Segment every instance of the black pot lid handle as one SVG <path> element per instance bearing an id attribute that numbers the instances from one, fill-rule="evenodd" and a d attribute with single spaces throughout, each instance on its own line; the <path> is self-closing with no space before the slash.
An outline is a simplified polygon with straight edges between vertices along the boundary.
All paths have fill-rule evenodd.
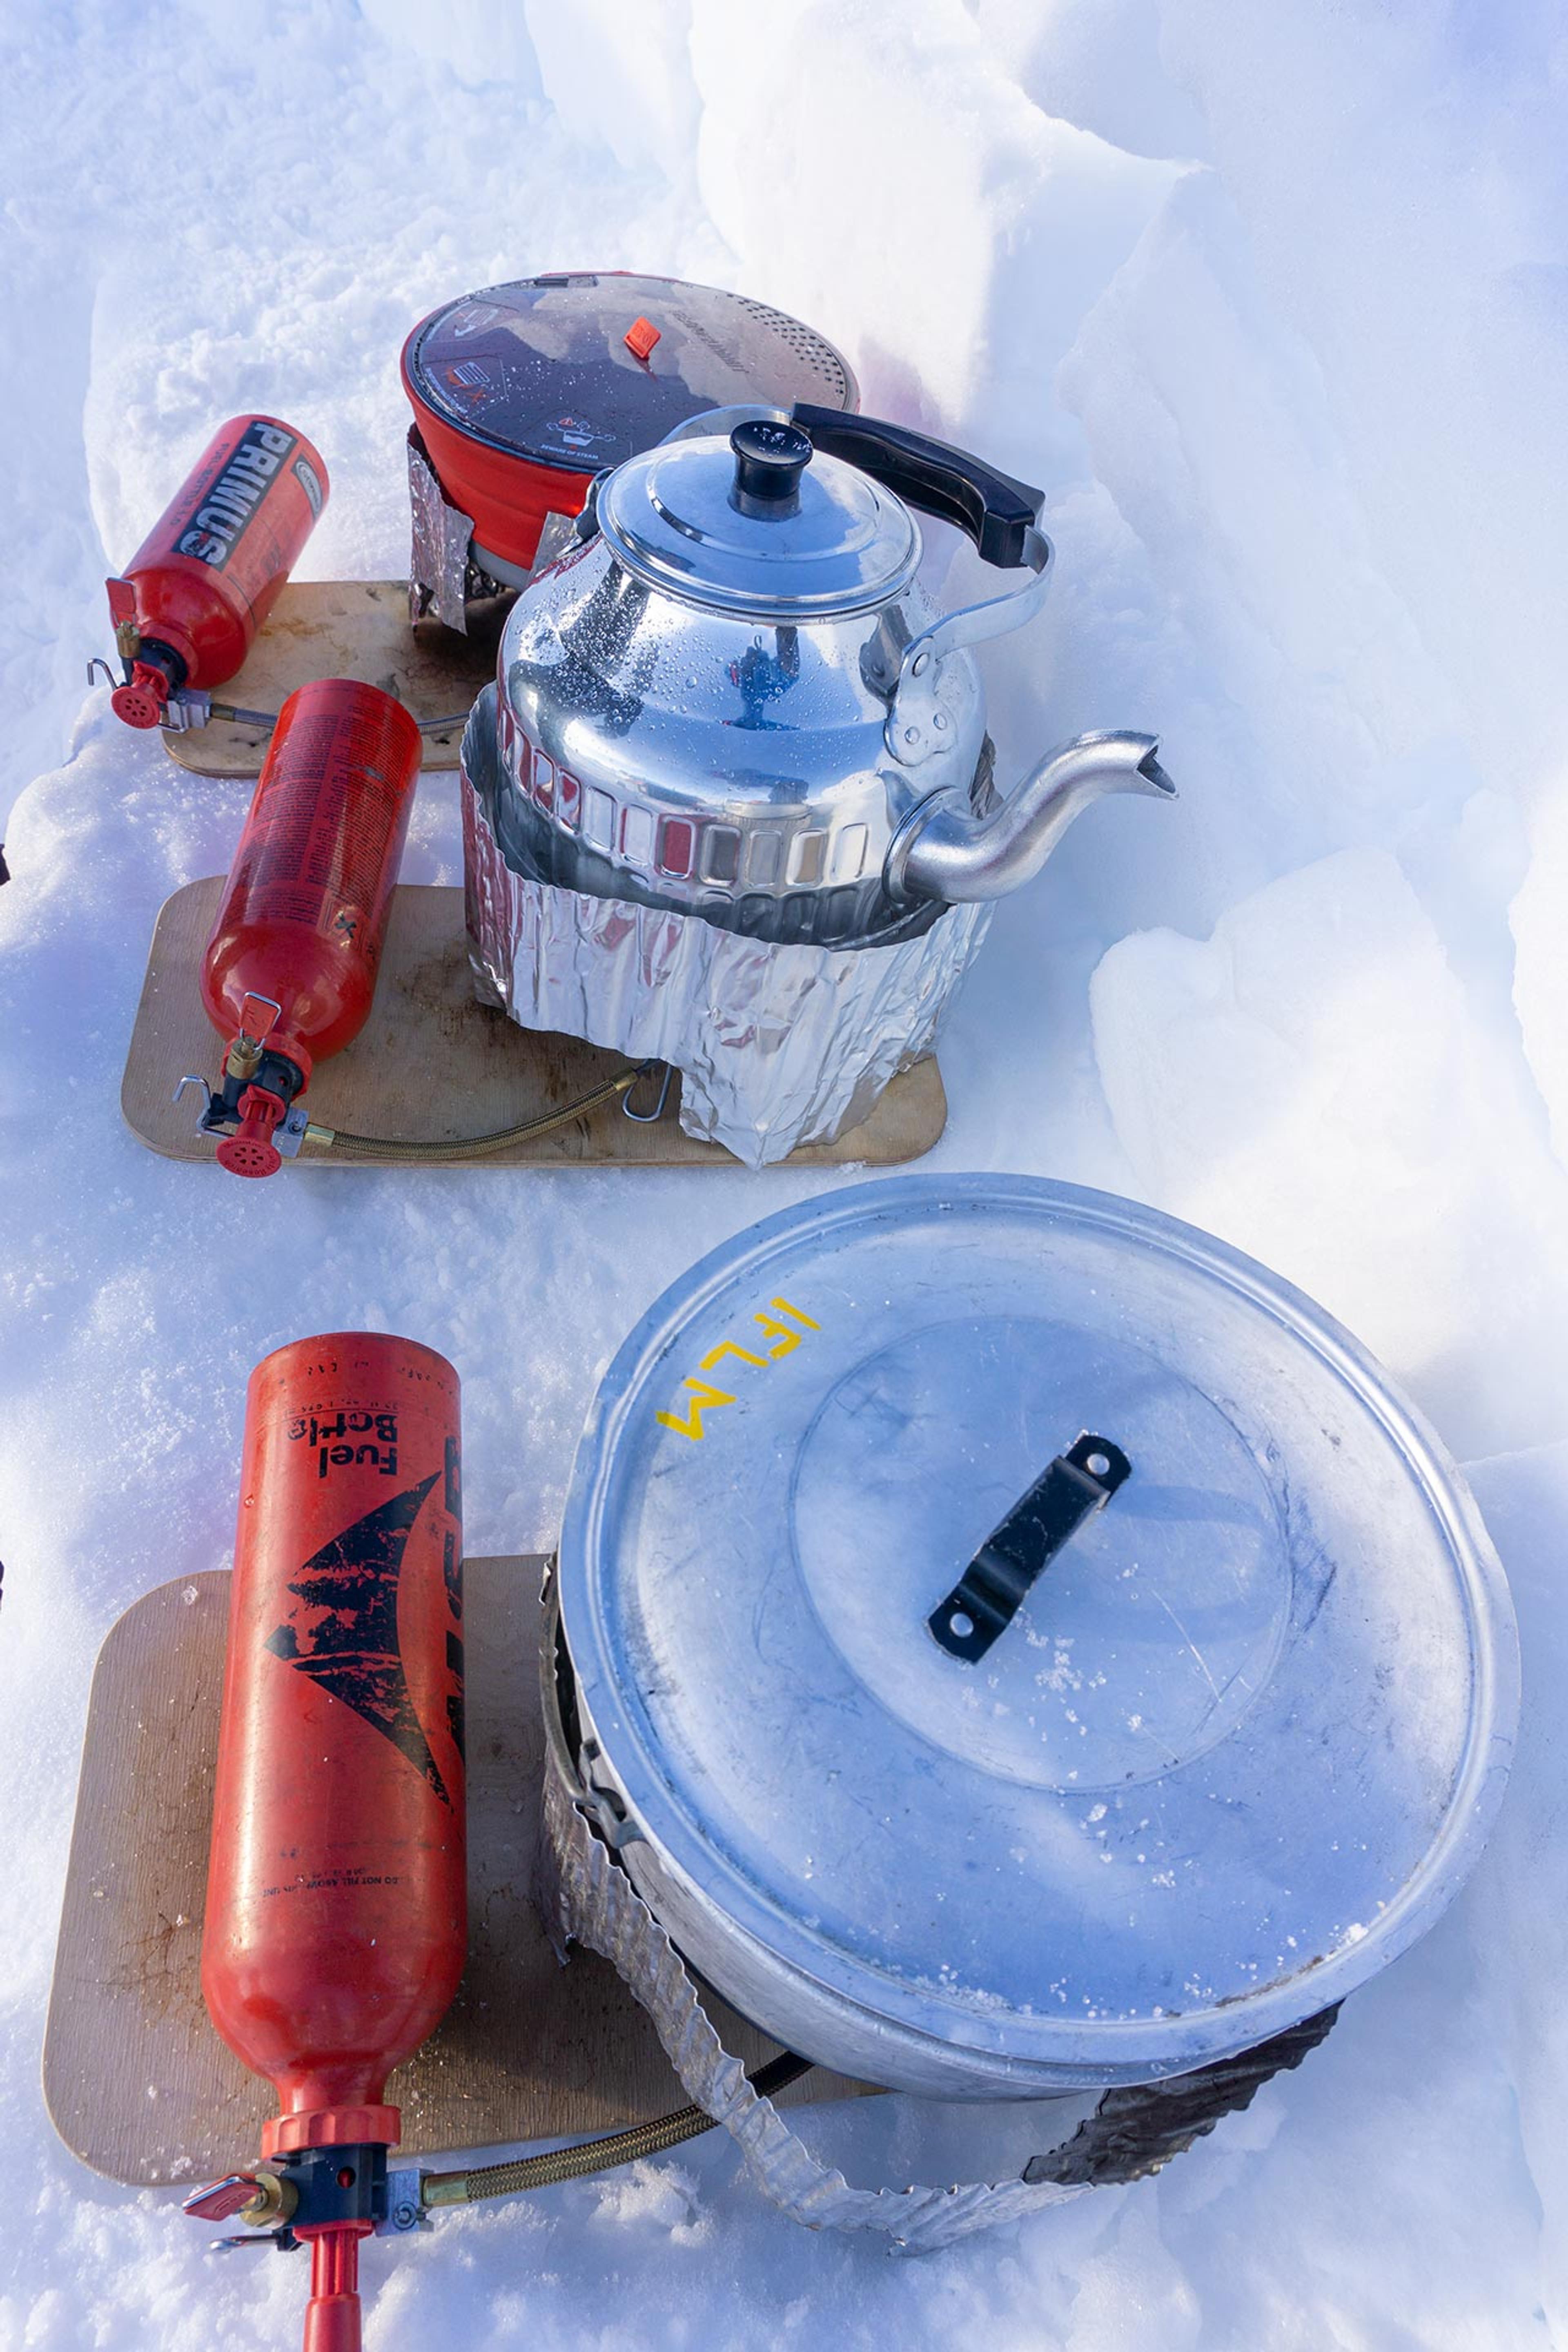
<path id="1" fill-rule="evenodd" d="M 929 1630 L 943 1651 L 969 1664 L 980 1661 L 1007 1627 L 1037 1577 L 1086 1521 L 1100 1510 L 1131 1474 L 1131 1465 L 1120 1447 L 1101 1436 L 1084 1432 L 1064 1454 L 1057 1456 L 977 1550 L 958 1583 L 928 1618 Z"/>

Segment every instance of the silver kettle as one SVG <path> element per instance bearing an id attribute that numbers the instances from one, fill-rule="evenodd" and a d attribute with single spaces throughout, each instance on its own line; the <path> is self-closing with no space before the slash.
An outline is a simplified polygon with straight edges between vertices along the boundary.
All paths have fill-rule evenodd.
<path id="1" fill-rule="evenodd" d="M 752 407 L 709 412 L 601 478 L 572 546 L 526 587 L 506 625 L 498 659 L 498 730 L 507 845 L 532 871 L 564 887 L 668 908 L 761 939 L 846 946 L 886 941 L 927 927 L 947 903 L 994 898 L 1030 879 L 1075 815 L 1104 792 L 1174 796 L 1152 736 L 1118 732 L 1082 736 L 1052 752 L 1005 797 L 993 785 L 981 685 L 968 646 L 1016 627 L 1038 609 L 1049 583 L 1053 549 L 1037 524 L 1041 495 L 966 455 L 893 425 L 800 403 L 790 412 Z M 915 579 L 922 545 L 910 504 L 963 528 L 985 562 L 1026 575 L 1013 592 L 940 615 Z"/>

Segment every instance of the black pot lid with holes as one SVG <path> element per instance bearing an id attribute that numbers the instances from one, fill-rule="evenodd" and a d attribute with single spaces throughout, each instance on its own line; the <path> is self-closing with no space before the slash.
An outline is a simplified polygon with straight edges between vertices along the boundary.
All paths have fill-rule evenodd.
<path id="1" fill-rule="evenodd" d="M 751 298 L 668 278 L 617 273 L 563 273 L 493 286 L 441 307 L 414 331 L 404 358 L 414 393 L 448 426 L 492 448 L 544 465 L 591 475 L 650 447 L 689 417 L 706 409 L 751 401 L 788 408 L 796 399 L 850 409 L 857 400 L 854 378 L 838 352 L 811 328 Z"/>
<path id="2" fill-rule="evenodd" d="M 562 1616 L 586 1716 L 636 1823 L 698 1895 L 831 1995 L 912 2030 L 1047 2065 L 1137 2062 L 1169 2072 L 1258 2041 L 1342 1997 L 1429 1927 L 1472 1864 L 1502 1791 L 1517 1716 L 1517 1642 L 1502 1573 L 1459 1475 L 1431 1433 L 1356 1342 L 1301 1294 L 1211 1237 L 1125 1200 L 1031 1179 L 984 1175 L 899 1179 L 835 1192 L 759 1223 L 701 1261 L 647 1312 L 605 1378 L 579 1449 L 560 1549 Z"/>

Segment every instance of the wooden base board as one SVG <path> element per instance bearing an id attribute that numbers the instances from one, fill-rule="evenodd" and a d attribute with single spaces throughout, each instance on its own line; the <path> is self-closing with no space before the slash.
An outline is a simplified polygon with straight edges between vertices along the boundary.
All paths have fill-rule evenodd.
<path id="1" fill-rule="evenodd" d="M 118 1621 L 102 1644 L 92 1685 L 43 2063 L 45 2100 L 65 2145 L 98 2173 L 139 2187 L 216 2178 L 256 2155 L 262 2121 L 276 2109 L 266 2086 L 236 2060 L 210 2026 L 199 1988 L 199 1958 L 230 1575 L 204 1571 L 150 1591 Z M 537 1685 L 542 1559 L 502 1557 L 466 1562 L 470 1946 L 466 1974 L 451 2011 L 426 2046 L 392 2077 L 388 2097 L 402 2109 L 405 2149 L 414 2155 L 605 2131 L 661 2116 L 686 2102 L 647 2017 L 606 1962 L 582 1951 L 563 1969 L 552 1954 L 531 1900 L 544 1740 Z M 776 2046 L 714 2001 L 719 2030 L 750 2068 L 775 2053 Z M 861 2087 L 814 2072 L 784 2097 L 839 2098 Z"/>
<path id="2" fill-rule="evenodd" d="M 237 676 L 216 689 L 216 698 L 249 709 L 277 714 L 289 692 L 312 679 L 339 677 L 375 685 L 403 701 L 419 721 L 462 712 L 455 727 L 425 739 L 425 769 L 457 768 L 464 720 L 479 690 L 494 674 L 502 614 L 477 619 L 473 635 L 461 635 L 431 618 L 411 625 L 405 583 L 337 581 L 286 583 Z M 271 732 L 216 719 L 201 729 L 163 737 L 170 756 L 186 769 L 222 778 L 258 776 Z"/>
<path id="3" fill-rule="evenodd" d="M 357 1040 L 321 1069 L 307 1098 L 312 1118 L 354 1133 L 436 1140 L 500 1129 L 584 1095 L 625 1066 L 626 1057 L 572 1039 L 530 1032 L 475 1000 L 468 961 L 461 888 L 402 884 L 396 887 L 372 1014 Z M 153 1150 L 176 1160 L 213 1165 L 214 1141 L 195 1129 L 200 1099 L 188 1091 L 177 1106 L 170 1097 L 183 1073 L 219 1076 L 220 1044 L 202 1008 L 198 975 L 225 881 L 210 877 L 174 892 L 159 913 L 124 1074 L 121 1103 L 129 1126 Z M 661 1119 L 648 1125 L 626 1117 L 618 1101 L 536 1139 L 458 1163 L 478 1166 L 741 1165 L 722 1147 L 687 1137 L 679 1129 L 678 1078 Z M 919 1156 L 935 1145 L 945 1125 L 947 1098 L 932 1056 L 895 1078 L 866 1121 L 831 1144 L 803 1147 L 789 1157 L 786 1166 L 893 1165 Z M 294 1167 L 406 1164 L 342 1161 L 306 1145 Z"/>

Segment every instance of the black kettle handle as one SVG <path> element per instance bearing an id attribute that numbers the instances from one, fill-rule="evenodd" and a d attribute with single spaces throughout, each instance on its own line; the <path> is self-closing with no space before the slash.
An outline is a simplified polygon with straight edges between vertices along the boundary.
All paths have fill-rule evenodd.
<path id="1" fill-rule="evenodd" d="M 1044 493 L 999 471 L 969 454 L 891 423 L 806 403 L 796 403 L 790 412 L 794 422 L 808 435 L 815 448 L 857 466 L 916 507 L 964 530 L 984 561 L 998 568 L 1015 568 L 1026 562 L 1025 534 L 1038 522 Z"/>

